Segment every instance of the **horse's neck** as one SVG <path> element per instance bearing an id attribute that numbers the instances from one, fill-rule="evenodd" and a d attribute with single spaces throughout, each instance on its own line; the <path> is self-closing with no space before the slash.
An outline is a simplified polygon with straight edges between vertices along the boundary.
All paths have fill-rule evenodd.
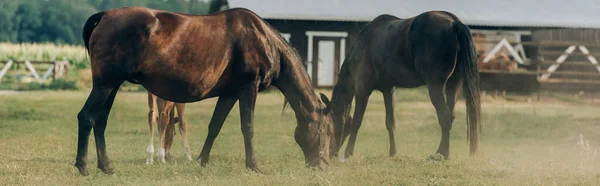
<path id="1" fill-rule="evenodd" d="M 341 112 L 345 114 L 349 114 L 350 108 L 352 101 L 353 96 L 354 98 L 354 89 L 352 81 L 352 78 L 349 73 L 344 73 L 344 66 L 338 77 L 338 81 L 334 87 L 331 99 L 331 104 L 334 110 L 334 111 Z"/>
<path id="2" fill-rule="evenodd" d="M 312 115 L 310 114 L 316 113 L 319 104 L 319 100 L 313 90 L 313 88 L 305 71 L 303 71 L 299 65 L 295 66 L 290 65 L 287 69 L 286 68 L 280 76 L 278 81 L 277 86 L 281 91 L 289 102 L 290 105 L 295 112 L 297 119 L 310 119 Z"/>

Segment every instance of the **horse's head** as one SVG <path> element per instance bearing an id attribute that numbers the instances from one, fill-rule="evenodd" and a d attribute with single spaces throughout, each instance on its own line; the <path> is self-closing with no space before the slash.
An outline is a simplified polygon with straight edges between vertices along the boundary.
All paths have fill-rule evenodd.
<path id="1" fill-rule="evenodd" d="M 336 100 L 329 101 L 326 95 L 320 93 L 321 98 L 325 104 L 327 109 L 331 115 L 332 120 L 334 129 L 333 134 L 331 137 L 331 145 L 330 152 L 332 157 L 337 157 L 340 148 L 343 144 L 344 139 L 349 135 L 352 118 L 349 113 L 350 108 L 346 108 L 350 106 L 349 104 L 336 102 Z"/>
<path id="2" fill-rule="evenodd" d="M 329 108 L 320 104 L 320 106 L 313 112 L 304 114 L 308 118 L 304 121 L 300 121 L 295 131 L 295 140 L 301 148 L 305 156 L 305 159 L 307 166 L 314 167 L 318 167 L 322 170 L 326 170 L 330 162 L 330 146 L 335 145 L 334 128 Z M 322 102 L 329 102 L 327 99 Z"/>

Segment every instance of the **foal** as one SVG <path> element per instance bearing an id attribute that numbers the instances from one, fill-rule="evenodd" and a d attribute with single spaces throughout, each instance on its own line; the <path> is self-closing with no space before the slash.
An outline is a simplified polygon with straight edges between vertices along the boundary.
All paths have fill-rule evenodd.
<path id="1" fill-rule="evenodd" d="M 187 124 L 184 117 L 185 109 L 185 103 L 176 103 L 162 99 L 148 92 L 148 103 L 149 111 L 148 115 L 149 129 L 149 144 L 147 150 L 147 155 L 146 164 L 153 164 L 154 144 L 153 146 L 154 129 L 155 128 L 157 117 L 159 122 L 159 128 L 160 144 L 158 154 L 160 162 L 165 163 L 165 156 L 170 156 L 170 150 L 175 133 L 174 126 L 179 121 L 179 131 L 183 140 L 185 154 L 188 160 L 192 160 L 187 135 Z M 175 108 L 177 109 L 178 117 L 174 117 Z M 158 107 L 158 114 L 155 110 L 156 104 Z"/>

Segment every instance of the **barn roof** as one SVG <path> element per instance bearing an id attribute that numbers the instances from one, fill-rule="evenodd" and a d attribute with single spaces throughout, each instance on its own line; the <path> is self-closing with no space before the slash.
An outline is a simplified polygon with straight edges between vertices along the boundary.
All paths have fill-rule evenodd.
<path id="1" fill-rule="evenodd" d="M 484 0 L 229 0 L 230 8 L 241 7 L 250 9 L 266 19 L 307 20 L 354 21 L 369 21 L 381 14 L 389 14 L 404 18 L 412 17 L 426 11 L 435 10 L 443 10 L 451 12 L 458 16 L 462 21 L 469 25 L 486 26 L 531 27 L 563 27 L 586 28 L 600 28 L 600 1 L 594 0 L 502 0 L 494 0 L 490 1 Z"/>

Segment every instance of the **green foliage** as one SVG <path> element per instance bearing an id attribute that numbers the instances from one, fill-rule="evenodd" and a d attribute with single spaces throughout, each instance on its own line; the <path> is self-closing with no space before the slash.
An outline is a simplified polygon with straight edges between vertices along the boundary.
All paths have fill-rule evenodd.
<path id="1" fill-rule="evenodd" d="M 129 6 L 140 6 L 171 11 L 182 13 L 195 14 L 207 14 L 211 2 L 204 0 L 21 0 L 17 1 L 9 0 L 4 0 L 0 2 L 0 42 L 26 43 L 33 42 L 51 42 L 57 44 L 83 44 L 81 33 L 82 26 L 89 16 L 99 11 L 114 8 Z"/>

